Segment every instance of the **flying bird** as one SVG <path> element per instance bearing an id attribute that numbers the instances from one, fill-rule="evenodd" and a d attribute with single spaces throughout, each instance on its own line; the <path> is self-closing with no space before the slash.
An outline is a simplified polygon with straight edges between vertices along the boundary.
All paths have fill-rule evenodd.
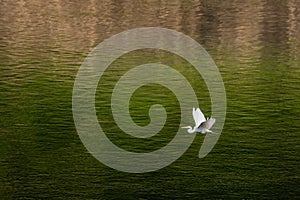
<path id="1" fill-rule="evenodd" d="M 185 128 L 189 129 L 186 131 L 189 133 L 193 133 L 198 132 L 203 134 L 210 133 L 215 133 L 209 129 L 211 129 L 211 128 L 214 124 L 216 120 L 213 118 L 207 118 L 206 120 L 204 115 L 199 108 L 193 108 L 193 112 L 192 112 L 195 123 L 195 125 L 193 129 L 191 126 L 185 126 L 181 128 Z"/>

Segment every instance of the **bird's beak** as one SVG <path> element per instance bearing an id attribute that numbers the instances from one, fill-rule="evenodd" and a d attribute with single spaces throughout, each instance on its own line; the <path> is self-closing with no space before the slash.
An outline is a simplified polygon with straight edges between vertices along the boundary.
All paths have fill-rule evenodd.
<path id="1" fill-rule="evenodd" d="M 187 126 L 183 126 L 180 128 L 190 128 Z"/>

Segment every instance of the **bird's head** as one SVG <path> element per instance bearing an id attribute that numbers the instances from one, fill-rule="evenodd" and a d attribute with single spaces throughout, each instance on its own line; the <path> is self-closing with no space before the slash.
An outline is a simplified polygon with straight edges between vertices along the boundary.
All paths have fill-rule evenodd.
<path id="1" fill-rule="evenodd" d="M 180 128 L 188 129 L 188 131 L 187 129 L 188 133 L 193 133 L 193 128 L 190 126 L 184 126 Z"/>

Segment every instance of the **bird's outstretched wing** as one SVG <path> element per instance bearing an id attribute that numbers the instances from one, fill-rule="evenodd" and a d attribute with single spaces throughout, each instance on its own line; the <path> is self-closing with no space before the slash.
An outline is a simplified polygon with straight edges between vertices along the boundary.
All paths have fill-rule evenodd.
<path id="1" fill-rule="evenodd" d="M 214 124 L 216 120 L 214 118 L 210 118 L 208 119 L 206 120 L 208 121 L 203 122 L 200 126 L 199 128 L 208 129 L 210 129 Z"/>
<path id="2" fill-rule="evenodd" d="M 204 114 L 203 114 L 199 108 L 193 108 L 193 117 L 195 122 L 195 126 L 198 127 L 204 122 L 206 121 L 205 118 Z"/>

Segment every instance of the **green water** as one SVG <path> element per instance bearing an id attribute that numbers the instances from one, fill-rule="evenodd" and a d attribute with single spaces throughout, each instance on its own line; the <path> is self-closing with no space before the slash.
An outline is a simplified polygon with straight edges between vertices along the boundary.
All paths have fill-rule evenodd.
<path id="1" fill-rule="evenodd" d="M 176 3 L 156 1 L 137 2 L 133 4 L 129 1 L 46 1 L 30 1 L 0 1 L 0 130 L 1 142 L 0 195 L 1 199 L 192 199 L 297 199 L 300 195 L 299 187 L 300 117 L 300 26 L 299 1 L 252 1 L 247 3 L 231 1 L 187 1 Z M 74 124 L 72 112 L 72 91 L 77 72 L 84 59 L 93 48 L 105 39 L 122 31 L 145 26 L 155 26 L 173 29 L 190 36 L 202 45 L 209 53 L 217 64 L 224 82 L 227 98 L 227 112 L 225 125 L 221 136 L 214 148 L 205 158 L 199 159 L 198 154 L 204 135 L 197 135 L 192 145 L 180 158 L 170 165 L 157 171 L 143 174 L 133 174 L 117 171 L 106 166 L 94 158 L 86 149 L 79 138 Z M 132 67 L 145 63 L 158 62 L 171 66 L 182 73 L 196 90 L 200 107 L 208 117 L 211 113 L 209 93 L 204 81 L 185 60 L 166 52 L 154 50 L 145 50 L 122 56 L 112 64 L 99 83 L 96 95 L 96 109 L 99 122 L 111 140 L 124 149 L 135 152 L 150 152 L 165 146 L 175 136 L 180 120 L 179 104 L 174 95 L 166 88 L 153 84 L 139 88 L 133 95 L 130 104 L 132 118 L 138 125 L 145 126 L 151 121 L 146 113 L 151 105 L 159 103 L 165 106 L 168 116 L 165 126 L 160 133 L 150 138 L 142 139 L 133 138 L 122 132 L 114 122 L 110 108 L 111 92 L 118 78 Z"/>

